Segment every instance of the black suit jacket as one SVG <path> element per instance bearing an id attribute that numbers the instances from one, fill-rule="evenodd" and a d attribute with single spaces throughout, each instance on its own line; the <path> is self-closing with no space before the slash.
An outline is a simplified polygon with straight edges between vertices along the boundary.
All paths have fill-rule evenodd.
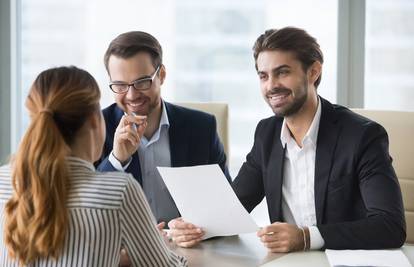
<path id="1" fill-rule="evenodd" d="M 317 226 L 325 242 L 325 248 L 336 249 L 370 249 L 400 247 L 404 242 L 406 237 L 404 212 L 399 184 L 392 166 L 392 160 L 388 151 L 388 137 L 384 127 L 341 106 L 334 105 L 321 98 L 322 110 L 318 135 L 315 162 L 315 176 L 314 189 Z M 257 127 L 253 147 L 234 182 L 233 187 L 237 195 L 244 206 L 249 212 L 266 196 L 269 214 L 271 222 L 283 221 L 281 206 L 282 200 L 282 192 L 284 157 L 285 150 L 280 140 L 280 134 L 283 118 L 273 116 L 260 122 Z"/>
<path id="2" fill-rule="evenodd" d="M 171 158 L 171 166 L 178 167 L 211 164 L 219 164 L 230 183 L 231 180 L 226 163 L 226 157 L 223 146 L 219 139 L 216 129 L 216 121 L 214 116 L 203 112 L 189 109 L 165 102 L 165 104 L 170 125 L 169 130 L 169 138 Z M 117 171 L 107 159 L 113 148 L 114 134 L 120 120 L 124 113 L 115 103 L 103 110 L 103 114 L 106 122 L 106 139 L 101 160 L 95 163 L 99 171 Z M 142 184 L 142 177 L 139 159 L 137 151 L 132 156 L 132 160 L 126 171 L 132 174 L 136 180 Z"/>

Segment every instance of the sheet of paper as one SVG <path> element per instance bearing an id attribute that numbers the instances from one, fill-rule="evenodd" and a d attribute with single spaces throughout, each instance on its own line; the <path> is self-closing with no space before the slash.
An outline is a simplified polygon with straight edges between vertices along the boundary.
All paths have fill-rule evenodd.
<path id="1" fill-rule="evenodd" d="M 204 229 L 206 233 L 204 239 L 216 236 L 226 236 L 257 231 L 258 227 L 252 218 L 244 208 L 238 199 L 220 168 L 216 165 L 205 165 L 189 167 L 177 167 L 173 168 L 167 167 L 156 167 L 160 173 L 184 220 L 192 223 Z"/>
<path id="2" fill-rule="evenodd" d="M 412 267 L 407 258 L 401 250 L 402 249 L 388 250 L 331 250 L 327 249 L 325 252 L 327 256 L 329 262 L 332 267 L 337 266 L 374 266 L 379 267 L 383 266 L 392 267 Z"/>

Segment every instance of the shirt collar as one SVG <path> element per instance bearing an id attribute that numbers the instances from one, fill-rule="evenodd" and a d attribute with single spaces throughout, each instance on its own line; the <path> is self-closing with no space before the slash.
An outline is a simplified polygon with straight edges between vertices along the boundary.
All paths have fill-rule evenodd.
<path id="1" fill-rule="evenodd" d="M 157 130 L 154 134 L 150 140 L 149 140 L 143 136 L 141 140 L 142 144 L 146 146 L 150 146 L 149 145 L 158 141 L 160 137 L 160 135 L 162 128 L 164 128 L 168 129 L 170 125 L 168 117 L 166 108 L 165 103 L 166 102 L 162 101 L 162 111 L 160 119 L 159 126 Z"/>
<path id="2" fill-rule="evenodd" d="M 166 109 L 165 103 L 166 102 L 162 101 L 162 111 L 161 115 L 159 128 L 162 128 L 160 127 L 166 125 L 168 128 L 170 125 Z"/>
<path id="3" fill-rule="evenodd" d="M 310 140 L 316 147 L 319 127 L 321 115 L 321 102 L 318 96 L 318 103 L 317 110 L 315 114 L 312 122 L 303 140 L 305 143 L 305 140 Z M 285 145 L 289 143 L 292 139 L 292 137 L 290 131 L 287 126 L 286 121 L 284 118 L 282 125 L 280 137 L 280 139 L 283 145 Z"/>
<path id="4" fill-rule="evenodd" d="M 70 169 L 77 169 L 81 168 L 86 169 L 93 171 L 95 171 L 95 168 L 93 164 L 92 163 L 78 157 L 72 156 L 67 156 L 66 159 L 66 161 Z"/>

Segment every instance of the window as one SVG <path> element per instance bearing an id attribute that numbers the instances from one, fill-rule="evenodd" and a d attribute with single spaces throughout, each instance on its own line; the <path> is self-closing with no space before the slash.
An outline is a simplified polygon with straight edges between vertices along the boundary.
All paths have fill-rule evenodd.
<path id="1" fill-rule="evenodd" d="M 365 108 L 374 109 L 407 110 L 414 111 L 414 106 L 412 102 L 414 98 L 414 55 L 413 51 L 414 45 L 414 2 L 410 0 L 367 0 L 366 5 L 366 54 L 365 87 Z"/>
<path id="2" fill-rule="evenodd" d="M 336 88 L 336 40 L 337 2 L 321 0 L 311 2 L 303 1 L 226 1 L 214 0 L 208 1 L 174 0 L 166 1 L 158 0 L 149 2 L 120 0 L 115 4 L 97 0 L 83 1 L 79 0 L 69 1 L 40 0 L 34 1 L 22 0 L 22 25 L 21 34 L 22 62 L 22 98 L 26 96 L 31 83 L 39 72 L 49 67 L 63 65 L 76 65 L 89 71 L 97 79 L 103 94 L 102 107 L 112 104 L 112 94 L 107 85 L 108 79 L 103 64 L 103 55 L 110 41 L 119 34 L 131 30 L 141 30 L 149 32 L 158 38 L 164 50 L 164 60 L 167 70 L 167 80 L 162 89 L 163 97 L 169 101 L 215 101 L 229 103 L 230 109 L 231 173 L 235 175 L 252 144 L 255 126 L 259 120 L 272 114 L 261 97 L 252 54 L 252 47 L 255 40 L 265 29 L 282 27 L 290 25 L 304 28 L 317 38 L 325 55 L 324 73 L 319 92 L 323 97 L 335 102 Z M 27 126 L 27 117 L 22 124 Z"/>
<path id="3" fill-rule="evenodd" d="M 230 108 L 230 171 L 234 178 L 252 145 L 255 127 L 259 120 L 272 115 L 271 109 L 267 106 L 261 96 L 258 79 L 255 72 L 252 47 L 256 38 L 268 28 L 280 28 L 286 26 L 294 26 L 303 28 L 318 39 L 325 57 L 322 83 L 318 89 L 319 94 L 331 101 L 336 102 L 337 6 L 337 2 L 328 0 L 301 1 L 261 0 L 254 1 L 246 0 L 213 1 L 171 0 L 137 1 L 120 0 L 116 2 L 93 0 L 86 1 L 78 0 L 66 1 L 44 0 L 22 0 L 21 48 L 22 98 L 26 97 L 30 84 L 40 71 L 53 66 L 68 65 L 76 65 L 87 70 L 97 79 L 102 91 L 102 107 L 113 103 L 112 93 L 108 87 L 108 79 L 103 63 L 103 55 L 110 41 L 119 34 L 131 30 L 142 30 L 153 34 L 160 42 L 164 50 L 164 61 L 167 71 L 167 79 L 162 88 L 162 96 L 168 101 L 177 102 L 200 101 L 205 102 L 212 101 L 228 103 Z M 29 118 L 23 117 L 21 124 L 20 135 L 22 134 Z"/>

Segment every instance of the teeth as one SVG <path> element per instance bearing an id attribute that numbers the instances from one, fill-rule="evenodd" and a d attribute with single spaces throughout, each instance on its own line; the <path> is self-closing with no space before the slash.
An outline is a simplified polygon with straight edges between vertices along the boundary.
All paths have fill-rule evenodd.
<path id="1" fill-rule="evenodd" d="M 143 100 L 142 102 L 134 103 L 129 103 L 129 105 L 133 107 L 137 107 L 143 104 L 144 102 Z"/>
<path id="2" fill-rule="evenodd" d="M 271 96 L 270 99 L 273 100 L 279 100 L 284 98 L 285 97 L 287 96 L 283 95 L 278 95 L 276 96 Z"/>

